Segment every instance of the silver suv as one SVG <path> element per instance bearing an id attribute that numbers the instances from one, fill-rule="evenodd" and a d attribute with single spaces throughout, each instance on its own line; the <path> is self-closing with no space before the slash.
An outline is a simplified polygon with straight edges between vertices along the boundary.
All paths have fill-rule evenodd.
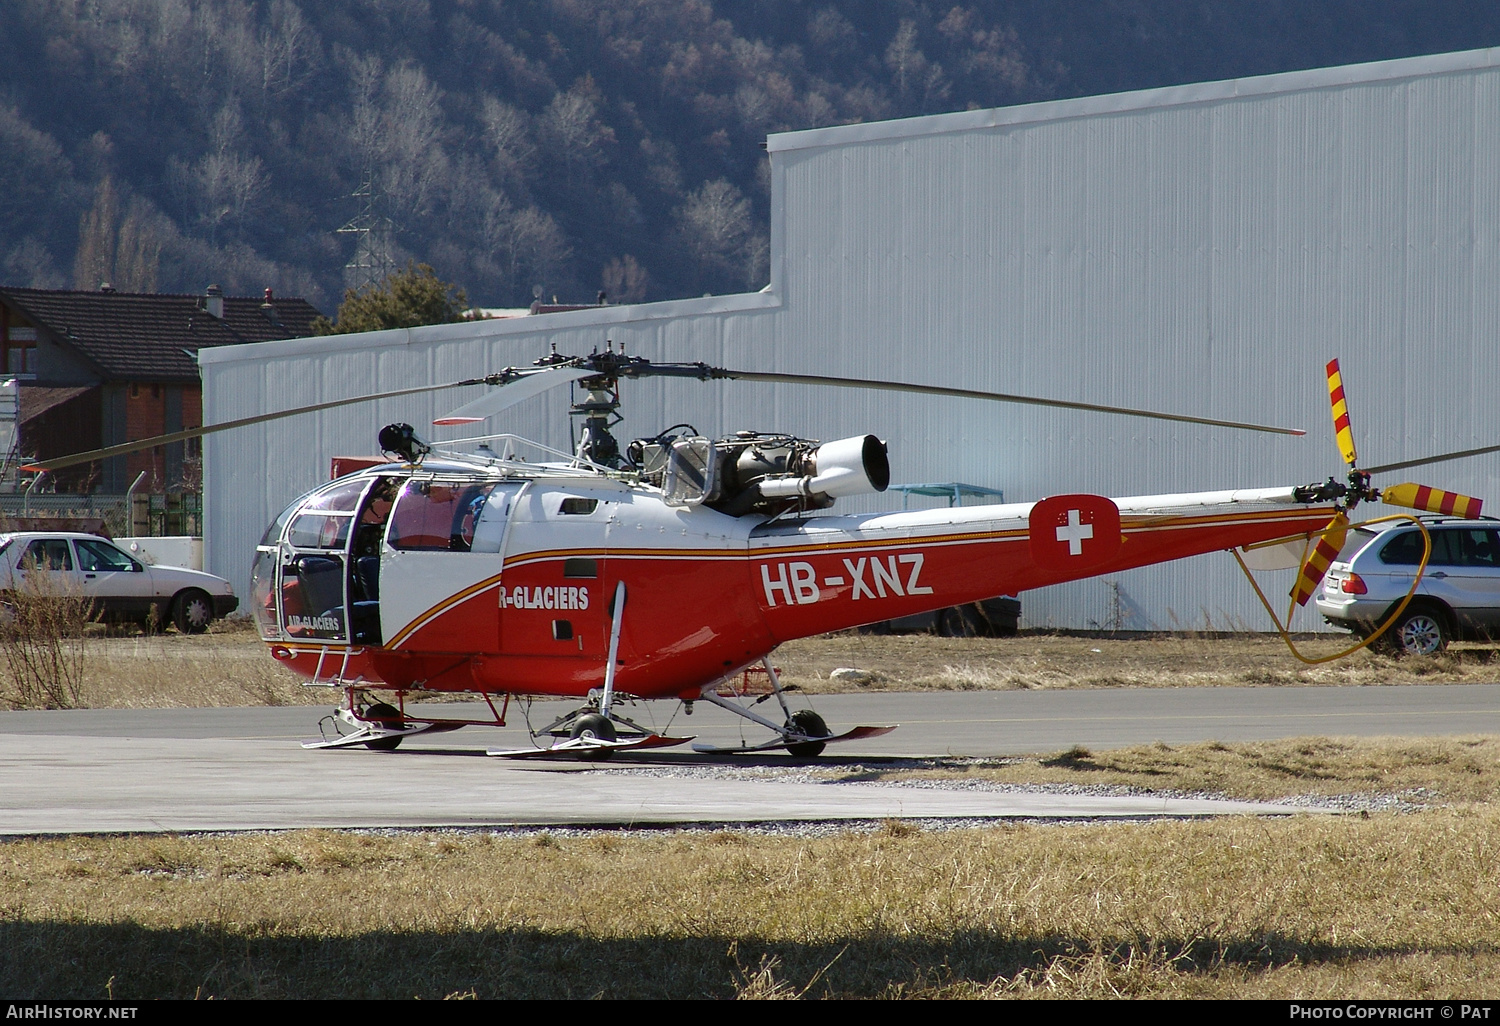
<path id="1" fill-rule="evenodd" d="M 1493 520 L 1458 520 L 1423 517 L 1433 547 L 1428 564 L 1411 602 L 1380 640 L 1388 650 L 1413 654 L 1433 654 L 1444 650 L 1451 640 L 1484 640 L 1500 637 L 1500 522 Z M 1317 608 L 1329 623 L 1366 637 L 1390 614 L 1409 589 L 1424 552 L 1421 531 L 1407 522 L 1382 529 L 1351 529 L 1338 561 L 1332 563 L 1316 599 Z"/>

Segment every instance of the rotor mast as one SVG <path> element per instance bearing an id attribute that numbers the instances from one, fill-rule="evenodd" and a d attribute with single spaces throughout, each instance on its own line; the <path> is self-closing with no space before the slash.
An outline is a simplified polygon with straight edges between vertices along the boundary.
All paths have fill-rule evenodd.
<path id="1" fill-rule="evenodd" d="M 610 429 L 623 421 L 618 411 L 620 406 L 617 362 L 623 361 L 623 343 L 617 357 L 611 340 L 606 340 L 606 354 L 594 353 L 590 362 L 602 372 L 597 375 L 581 379 L 578 383 L 585 391 L 585 397 L 571 406 L 569 415 L 583 418 L 576 451 L 578 457 L 598 465 L 614 469 L 621 468 L 621 450 Z M 537 361 L 538 365 L 566 362 L 567 358 L 558 355 L 554 347 L 552 354 L 542 361 Z"/>

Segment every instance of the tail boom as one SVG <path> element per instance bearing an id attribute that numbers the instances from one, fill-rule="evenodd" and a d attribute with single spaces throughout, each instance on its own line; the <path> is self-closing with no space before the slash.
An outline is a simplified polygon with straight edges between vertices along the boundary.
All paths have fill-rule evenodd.
<path id="1" fill-rule="evenodd" d="M 777 642 L 1066 582 L 1322 530 L 1335 512 L 1330 504 L 1310 505 L 1295 502 L 1288 488 L 1109 499 L 1086 495 L 1060 496 L 1034 503 L 859 516 L 821 517 L 759 529 L 750 540 L 749 585 Z"/>

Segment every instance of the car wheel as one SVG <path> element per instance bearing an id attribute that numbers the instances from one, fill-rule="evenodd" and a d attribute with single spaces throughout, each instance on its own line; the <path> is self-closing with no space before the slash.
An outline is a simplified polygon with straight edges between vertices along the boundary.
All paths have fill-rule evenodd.
<path id="1" fill-rule="evenodd" d="M 936 615 L 936 631 L 940 637 L 974 637 L 979 633 L 970 621 L 964 616 L 964 610 L 958 607 L 950 607 L 938 611 Z"/>
<path id="2" fill-rule="evenodd" d="M 1449 642 L 1449 630 L 1441 614 L 1429 608 L 1406 610 L 1388 632 L 1392 646 L 1397 654 L 1418 655 L 1435 655 L 1445 650 Z"/>
<path id="3" fill-rule="evenodd" d="M 213 604 L 211 598 L 205 593 L 196 589 L 190 589 L 181 593 L 175 600 L 173 612 L 174 623 L 180 633 L 187 634 L 199 634 L 205 632 L 213 619 Z"/>

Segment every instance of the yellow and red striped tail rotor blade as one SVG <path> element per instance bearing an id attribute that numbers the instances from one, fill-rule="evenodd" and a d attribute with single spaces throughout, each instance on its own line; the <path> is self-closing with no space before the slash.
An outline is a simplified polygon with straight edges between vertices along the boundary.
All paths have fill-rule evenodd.
<path id="1" fill-rule="evenodd" d="M 1349 519 L 1341 512 L 1335 515 L 1318 539 L 1302 568 L 1295 585 L 1290 594 L 1299 606 L 1305 606 L 1317 589 L 1332 562 L 1336 559 L 1344 544 L 1349 526 Z"/>
<path id="2" fill-rule="evenodd" d="M 1465 519 L 1474 519 L 1480 517 L 1483 503 L 1480 499 L 1412 483 L 1404 483 L 1381 489 L 1381 501 L 1387 504 L 1458 517 Z"/>
<path id="3" fill-rule="evenodd" d="M 1326 366 L 1327 382 L 1337 445 L 1345 462 L 1352 467 L 1356 461 L 1357 457 L 1338 360 L 1334 358 Z"/>

